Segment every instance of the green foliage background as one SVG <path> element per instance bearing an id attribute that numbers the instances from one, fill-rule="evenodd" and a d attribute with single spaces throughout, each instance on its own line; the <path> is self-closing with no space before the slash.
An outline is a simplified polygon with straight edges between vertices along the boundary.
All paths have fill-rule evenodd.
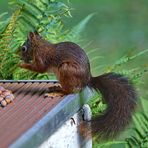
<path id="1" fill-rule="evenodd" d="M 0 79 L 51 79 L 55 78 L 54 75 L 40 74 L 35 73 L 22 69 L 17 66 L 20 61 L 19 56 L 17 53 L 19 46 L 24 42 L 29 31 L 37 30 L 48 40 L 54 43 L 68 40 L 80 44 L 85 50 L 90 59 L 93 76 L 106 72 L 114 71 L 128 76 L 133 82 L 138 91 L 139 97 L 137 111 L 133 117 L 133 122 L 122 135 L 113 141 L 98 143 L 98 140 L 94 139 L 93 147 L 97 148 L 100 147 L 148 147 L 148 104 L 147 97 L 148 95 L 147 90 L 148 50 L 148 42 L 147 44 L 148 34 L 145 23 L 147 25 L 146 12 L 147 1 L 141 1 L 140 4 L 138 0 L 132 1 L 102 0 L 86 1 L 70 1 L 62 2 L 51 0 L 9 0 L 9 6 L 12 9 L 6 10 L 10 13 L 4 12 L 0 14 Z M 98 98 L 101 98 L 101 96 L 96 95 L 90 103 L 94 114 L 104 110 L 105 106 Z M 76 24 L 76 23 L 82 16 L 86 16 Z M 76 8 L 71 7 L 73 2 Z"/>

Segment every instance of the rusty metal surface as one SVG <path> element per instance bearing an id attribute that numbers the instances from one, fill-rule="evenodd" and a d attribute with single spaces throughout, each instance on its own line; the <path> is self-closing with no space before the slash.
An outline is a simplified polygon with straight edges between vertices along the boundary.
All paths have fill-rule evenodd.
<path id="1" fill-rule="evenodd" d="M 34 148 L 38 147 L 53 135 L 54 135 L 57 130 L 58 129 L 62 127 L 64 123 L 72 117 L 75 113 L 79 112 L 84 104 L 94 95 L 92 91 L 88 88 L 85 88 L 81 93 L 75 94 L 71 94 L 67 96 L 66 96 L 49 112 L 40 120 L 35 124 L 13 143 L 10 146 L 10 148 Z M 63 134 L 65 134 L 64 132 Z M 51 146 L 52 148 L 52 145 Z"/>
<path id="2" fill-rule="evenodd" d="M 7 147 L 16 140 L 39 120 L 44 116 L 60 102 L 63 98 L 61 97 L 55 97 L 54 99 L 46 98 L 43 97 L 44 93 L 47 92 L 47 88 L 51 85 L 53 85 L 53 83 L 45 82 L 28 82 L 30 83 L 24 82 L 19 82 L 11 83 L 7 82 L 7 83 L 0 82 L 0 86 L 2 86 L 10 90 L 14 93 L 15 97 L 14 101 L 10 104 L 8 105 L 4 108 L 0 107 L 0 140 L 1 148 L 6 147 Z"/>

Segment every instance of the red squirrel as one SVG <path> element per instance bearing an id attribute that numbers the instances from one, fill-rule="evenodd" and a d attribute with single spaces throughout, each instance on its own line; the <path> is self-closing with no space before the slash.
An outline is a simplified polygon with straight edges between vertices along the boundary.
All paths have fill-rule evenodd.
<path id="1" fill-rule="evenodd" d="M 33 71 L 41 73 L 52 71 L 54 72 L 62 87 L 63 94 L 69 94 L 81 91 L 87 86 L 101 93 L 103 97 L 104 101 L 108 106 L 106 110 L 102 115 L 92 118 L 91 123 L 91 130 L 92 134 L 96 135 L 100 135 L 105 138 L 110 138 L 114 137 L 127 126 L 132 117 L 132 114 L 135 109 L 136 103 L 137 98 L 136 93 L 130 81 L 126 78 L 119 74 L 113 73 L 106 73 L 97 77 L 93 77 L 90 71 L 90 65 L 89 60 L 86 54 L 82 48 L 78 45 L 72 42 L 62 42 L 55 44 L 50 43 L 44 39 L 36 32 L 29 32 L 27 39 L 21 48 L 21 57 L 24 62 L 20 64 L 20 67 Z"/>

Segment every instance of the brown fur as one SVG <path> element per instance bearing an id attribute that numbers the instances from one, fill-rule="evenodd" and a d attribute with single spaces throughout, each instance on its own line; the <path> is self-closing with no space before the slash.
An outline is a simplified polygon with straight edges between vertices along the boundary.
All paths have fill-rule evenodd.
<path id="1" fill-rule="evenodd" d="M 92 133 L 95 135 L 99 135 L 99 137 L 108 138 L 113 137 L 122 130 L 123 130 L 130 120 L 136 104 L 136 95 L 134 90 L 131 84 L 127 79 L 120 75 L 112 73 L 105 74 L 97 77 L 92 77 L 90 71 L 90 66 L 88 58 L 85 53 L 81 47 L 74 43 L 70 42 L 63 42 L 56 44 L 52 44 L 43 39 L 38 33 L 33 33 L 31 32 L 28 37 L 27 41 L 22 45 L 27 47 L 29 49 L 26 51 L 21 51 L 22 58 L 25 63 L 21 64 L 20 66 L 27 69 L 41 73 L 49 71 L 53 71 L 57 77 L 62 87 L 64 93 L 67 94 L 80 91 L 87 86 L 101 92 L 104 100 L 108 105 L 108 107 L 104 114 L 93 119 L 92 120 Z M 29 61 L 32 60 L 32 62 Z"/>
<path id="2" fill-rule="evenodd" d="M 92 133 L 104 139 L 114 137 L 127 126 L 130 120 L 131 120 L 133 111 L 135 110 L 136 102 L 137 99 L 135 91 L 130 81 L 126 78 L 118 74 L 112 73 L 107 73 L 109 74 L 104 74 L 100 76 L 91 78 L 90 87 L 92 87 L 97 90 L 95 91 L 100 91 L 102 95 L 105 102 L 108 106 L 107 110 L 105 111 L 103 115 L 96 117 L 92 120 L 92 129 Z"/>

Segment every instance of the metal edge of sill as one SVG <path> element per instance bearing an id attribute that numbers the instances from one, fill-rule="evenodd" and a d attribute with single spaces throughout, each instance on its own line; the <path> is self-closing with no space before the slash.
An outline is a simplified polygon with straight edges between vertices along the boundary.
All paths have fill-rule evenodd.
<path id="1" fill-rule="evenodd" d="M 78 111 L 79 111 L 82 106 L 93 96 L 93 92 L 88 88 L 86 88 L 80 93 L 76 94 L 72 94 L 67 96 L 60 102 L 49 112 L 41 119 L 36 123 L 21 136 L 8 147 L 10 148 L 35 148 L 37 147 L 53 134 L 59 127 L 73 115 Z"/>
<path id="2" fill-rule="evenodd" d="M 43 82 L 48 83 L 56 83 L 59 81 L 55 80 L 0 80 L 0 83 L 34 83 L 36 82 L 41 83 L 45 83 Z"/>

